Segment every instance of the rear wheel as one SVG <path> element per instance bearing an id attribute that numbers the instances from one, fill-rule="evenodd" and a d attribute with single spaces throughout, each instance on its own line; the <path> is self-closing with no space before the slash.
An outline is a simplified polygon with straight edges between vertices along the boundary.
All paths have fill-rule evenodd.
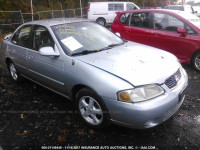
<path id="1" fill-rule="evenodd" d="M 194 68 L 198 71 L 200 71 L 200 51 L 196 53 L 195 53 L 192 59 L 192 64 Z"/>
<path id="2" fill-rule="evenodd" d="M 106 20 L 103 18 L 97 18 L 96 22 L 101 25 L 104 26 L 105 26 Z"/>
<path id="3" fill-rule="evenodd" d="M 9 64 L 9 71 L 12 79 L 17 82 L 21 82 L 22 80 L 22 78 L 20 74 L 17 70 L 15 66 L 11 61 Z"/>
<path id="4" fill-rule="evenodd" d="M 89 89 L 85 88 L 83 89 L 82 89 L 78 92 L 76 97 L 77 105 L 77 109 L 79 113 L 79 115 L 84 122 L 90 126 L 94 128 L 101 128 L 106 127 L 108 126 L 110 121 L 109 122 L 109 117 L 107 109 L 104 103 L 96 93 Z"/>

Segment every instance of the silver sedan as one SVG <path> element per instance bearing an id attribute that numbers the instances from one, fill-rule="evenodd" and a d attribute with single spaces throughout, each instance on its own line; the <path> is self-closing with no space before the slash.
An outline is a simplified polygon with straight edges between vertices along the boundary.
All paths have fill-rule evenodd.
<path id="1" fill-rule="evenodd" d="M 83 122 L 95 128 L 100 128 L 108 126 L 111 122 L 117 124 L 133 128 L 149 128 L 157 125 L 163 122 L 173 115 L 180 107 L 184 100 L 184 96 L 183 92 L 188 83 L 188 76 L 175 56 L 167 52 L 151 47 L 136 43 L 123 40 L 118 36 L 100 25 L 83 19 L 54 19 L 50 20 L 33 21 L 22 25 L 11 35 L 6 36 L 2 44 L 2 56 L 13 80 L 19 83 L 24 77 L 59 94 L 74 102 L 79 115 Z"/>

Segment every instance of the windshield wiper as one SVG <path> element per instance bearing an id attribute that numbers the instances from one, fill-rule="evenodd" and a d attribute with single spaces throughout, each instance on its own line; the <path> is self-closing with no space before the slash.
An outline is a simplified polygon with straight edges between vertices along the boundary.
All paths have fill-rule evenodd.
<path id="1" fill-rule="evenodd" d="M 72 53 L 72 56 L 79 55 L 86 55 L 86 54 L 99 52 L 105 50 L 111 49 L 113 47 L 122 45 L 126 42 L 128 41 L 125 40 L 121 43 L 115 44 L 111 44 L 106 47 L 102 48 L 98 50 L 84 50 L 80 52 L 74 53 Z"/>
<path id="2" fill-rule="evenodd" d="M 103 48 L 99 50 L 99 51 L 111 49 L 113 47 L 122 45 L 127 41 L 123 41 L 122 43 L 115 44 L 111 44 L 106 47 Z"/>
<path id="3" fill-rule="evenodd" d="M 83 51 L 75 53 L 72 53 L 72 56 L 79 55 L 85 55 L 86 54 L 98 52 L 99 51 L 91 50 L 83 50 Z"/>
<path id="4" fill-rule="evenodd" d="M 124 43 L 121 43 L 117 44 L 111 44 L 106 47 L 113 47 L 118 46 L 123 44 Z"/>

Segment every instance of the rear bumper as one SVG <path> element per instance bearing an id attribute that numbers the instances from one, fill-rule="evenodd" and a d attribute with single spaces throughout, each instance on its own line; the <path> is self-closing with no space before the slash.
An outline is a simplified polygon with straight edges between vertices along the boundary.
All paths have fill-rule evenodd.
<path id="1" fill-rule="evenodd" d="M 188 77 L 185 71 L 182 68 L 182 72 L 183 76 L 178 84 L 175 89 L 171 90 L 165 85 L 163 84 L 162 86 L 165 90 L 166 91 L 164 95 L 158 97 L 147 101 L 136 103 L 127 103 L 116 100 L 113 100 L 103 97 L 105 103 L 109 111 L 110 116 L 111 120 L 113 123 L 132 128 L 136 128 L 140 129 L 149 128 L 160 124 L 169 118 L 179 109 L 182 104 L 184 100 L 184 94 L 183 92 L 186 87 L 188 83 Z"/>

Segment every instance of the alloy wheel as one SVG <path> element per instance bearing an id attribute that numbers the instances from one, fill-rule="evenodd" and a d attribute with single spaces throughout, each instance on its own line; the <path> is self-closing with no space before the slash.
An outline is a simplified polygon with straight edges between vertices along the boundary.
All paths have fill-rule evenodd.
<path id="1" fill-rule="evenodd" d="M 16 82 L 18 78 L 16 67 L 15 69 L 15 67 L 11 62 L 10 65 L 10 73 L 12 77 Z"/>
<path id="2" fill-rule="evenodd" d="M 89 96 L 84 96 L 80 98 L 79 103 L 79 109 L 81 114 L 85 121 L 92 125 L 97 125 L 101 124 L 101 123 L 103 119 L 103 113 L 102 108 L 101 108 L 99 103 L 93 98 Z"/>
<path id="3" fill-rule="evenodd" d="M 196 56 L 194 62 L 195 60 L 195 66 L 199 71 L 200 69 L 200 54 Z"/>

